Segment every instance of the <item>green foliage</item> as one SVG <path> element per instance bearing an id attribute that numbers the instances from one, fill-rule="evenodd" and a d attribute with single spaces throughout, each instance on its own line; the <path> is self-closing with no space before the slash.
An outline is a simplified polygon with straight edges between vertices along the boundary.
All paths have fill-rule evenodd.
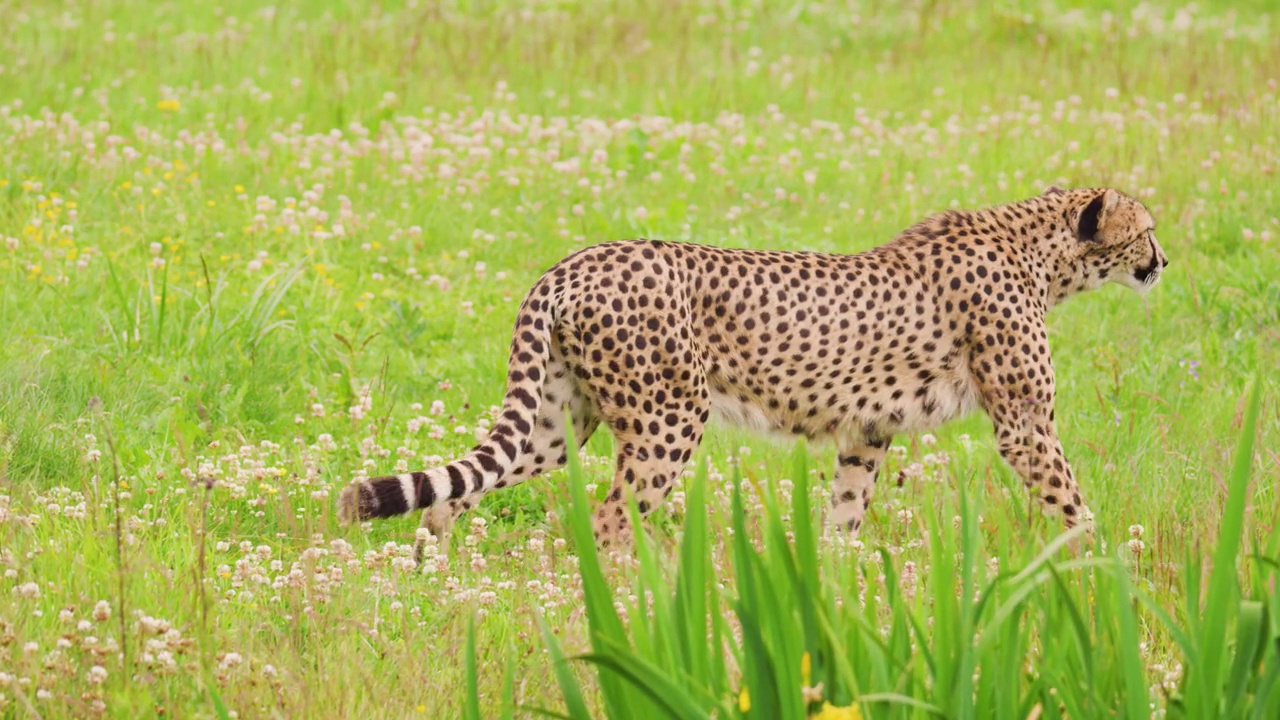
<path id="1" fill-rule="evenodd" d="M 706 464 L 690 484 L 674 596 L 663 586 L 661 562 L 649 548 L 638 552 L 637 598 L 651 591 L 654 602 L 637 602 L 619 616 L 593 540 L 584 476 L 577 462 L 569 468 L 572 502 L 569 523 L 580 559 L 594 651 L 579 658 L 596 666 L 607 717 L 754 717 L 804 720 L 827 706 L 857 708 L 852 717 L 925 718 L 1023 717 L 1034 712 L 1049 717 L 1149 717 L 1158 698 L 1149 692 L 1142 660 L 1137 594 L 1121 556 L 1062 553 L 1083 540 L 1084 527 L 1060 535 L 1019 568 L 1009 568 L 984 581 L 986 555 L 973 502 L 961 491 L 956 522 L 929 521 L 930 593 L 916 593 L 917 578 L 885 551 L 882 576 L 866 564 L 853 573 L 854 586 L 834 579 L 843 573 L 821 573 L 804 454 L 796 454 L 791 525 L 781 520 L 779 494 L 766 494 L 765 517 L 751 520 L 744 510 L 742 482 L 736 480 L 729 527 L 734 590 L 721 594 L 707 572 L 711 533 L 705 507 Z M 1256 558 L 1258 599 L 1242 600 L 1239 550 L 1262 387 L 1255 382 L 1247 407 L 1205 605 L 1186 607 L 1186 627 L 1154 607 L 1184 650 L 1189 668 L 1167 709 L 1174 717 L 1271 718 L 1276 708 L 1280 637 L 1269 622 L 1277 565 L 1275 558 Z M 561 670 L 561 686 L 574 719 L 591 717 L 581 702 L 582 688 Z M 740 640 L 717 630 L 722 608 L 731 608 Z M 1194 563 L 1186 571 L 1189 584 L 1201 574 Z M 553 657 L 560 658 L 559 644 L 547 634 Z M 738 667 L 737 692 L 726 667 Z M 651 540 L 641 531 L 637 547 L 648 548 Z M 629 637 L 622 617 L 634 620 Z"/>
<path id="2" fill-rule="evenodd" d="M 804 654 L 824 700 L 870 717 L 1139 715 L 1276 717 L 1280 467 L 1275 369 L 1280 363 L 1280 228 L 1276 12 L 1270 0 L 1130 3 L 631 0 L 624 2 L 405 1 L 0 3 L 0 340 L 0 717 L 489 717 L 664 712 L 735 716 L 744 686 L 757 716 L 820 712 L 798 695 Z M 1106 541 L 1089 557 L 1055 544 L 1059 525 L 1036 518 L 978 415 L 923 436 L 898 438 L 858 548 L 820 533 L 830 449 L 810 450 L 803 467 L 776 443 L 712 422 L 700 467 L 623 553 L 598 553 L 589 603 L 569 519 L 571 485 L 563 472 L 493 494 L 456 526 L 451 559 L 412 566 L 413 519 L 342 528 L 332 516 L 336 492 L 355 475 L 416 468 L 466 451 L 502 397 L 514 307 L 542 271 L 583 245 L 637 235 L 747 248 L 854 252 L 879 244 L 928 213 L 1026 198 L 1049 185 L 1118 185 L 1150 205 L 1172 264 L 1146 297 L 1110 287 L 1066 303 L 1050 315 L 1061 436 Z M 615 447 L 602 429 L 586 445 L 579 479 L 601 496 Z M 1244 458 L 1246 390 L 1261 375 L 1250 484 L 1239 486 L 1231 457 Z"/>

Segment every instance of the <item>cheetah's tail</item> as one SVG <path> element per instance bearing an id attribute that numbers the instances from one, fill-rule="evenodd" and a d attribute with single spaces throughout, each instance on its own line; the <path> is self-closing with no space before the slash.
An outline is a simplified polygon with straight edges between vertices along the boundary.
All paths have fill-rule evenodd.
<path id="1" fill-rule="evenodd" d="M 487 437 L 466 456 L 439 468 L 368 479 L 351 484 L 341 491 L 338 510 L 339 520 L 346 523 L 372 518 L 392 517 L 496 487 L 527 447 L 542 400 L 542 389 L 550 356 L 552 326 L 555 320 L 552 305 L 552 288 L 545 278 L 535 284 L 524 301 L 517 316 L 508 369 L 508 381 L 501 416 Z"/>

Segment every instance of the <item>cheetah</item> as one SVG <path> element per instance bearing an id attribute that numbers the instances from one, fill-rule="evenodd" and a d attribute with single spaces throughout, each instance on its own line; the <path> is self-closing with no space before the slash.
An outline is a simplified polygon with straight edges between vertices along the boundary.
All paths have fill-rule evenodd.
<path id="1" fill-rule="evenodd" d="M 858 533 L 893 436 L 928 430 L 980 407 L 990 417 L 1001 453 L 1049 514 L 1060 513 L 1069 529 L 1092 518 L 1055 430 L 1055 380 L 1045 322 L 1046 312 L 1068 297 L 1112 281 L 1144 292 L 1156 283 L 1169 262 L 1154 234 L 1154 219 L 1140 202 L 1114 189 L 1048 189 L 1037 197 L 981 210 L 941 212 L 909 228 L 885 245 L 853 255 L 743 250 L 648 240 L 619 241 L 588 247 L 559 262 L 537 280 L 517 312 L 501 415 L 489 435 L 466 456 L 439 468 L 365 480 L 343 489 L 338 510 L 343 522 L 395 516 L 423 509 L 422 525 L 444 543 L 454 519 L 493 489 L 511 486 L 566 463 L 566 415 L 580 445 L 604 422 L 616 438 L 616 464 L 611 488 L 593 519 L 597 540 L 605 545 L 629 534 L 626 495 L 633 495 L 642 517 L 662 503 L 696 450 L 712 413 L 743 426 L 835 443 L 838 459 L 827 517 L 830 528 Z"/>

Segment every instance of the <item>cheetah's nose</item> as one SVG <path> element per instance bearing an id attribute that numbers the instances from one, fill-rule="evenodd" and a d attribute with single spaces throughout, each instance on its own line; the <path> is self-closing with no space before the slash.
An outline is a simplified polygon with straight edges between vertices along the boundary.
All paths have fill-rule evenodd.
<path id="1" fill-rule="evenodd" d="M 1161 262 L 1162 268 L 1166 268 L 1169 264 L 1169 259 L 1166 257 L 1164 257 Z"/>

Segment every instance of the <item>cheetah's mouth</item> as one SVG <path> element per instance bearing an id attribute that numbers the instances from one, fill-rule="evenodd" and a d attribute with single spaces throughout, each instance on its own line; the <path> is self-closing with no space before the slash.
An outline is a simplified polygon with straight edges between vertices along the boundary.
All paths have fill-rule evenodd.
<path id="1" fill-rule="evenodd" d="M 1153 283 L 1158 276 L 1158 262 L 1154 256 L 1149 265 L 1135 271 L 1134 275 L 1137 280 L 1144 285 L 1149 285 Z"/>
<path id="2" fill-rule="evenodd" d="M 1149 240 L 1150 249 L 1152 253 L 1148 264 L 1134 271 L 1134 277 L 1141 285 L 1144 290 L 1152 286 L 1159 279 L 1160 271 L 1163 267 L 1158 253 L 1153 242 Z"/>

